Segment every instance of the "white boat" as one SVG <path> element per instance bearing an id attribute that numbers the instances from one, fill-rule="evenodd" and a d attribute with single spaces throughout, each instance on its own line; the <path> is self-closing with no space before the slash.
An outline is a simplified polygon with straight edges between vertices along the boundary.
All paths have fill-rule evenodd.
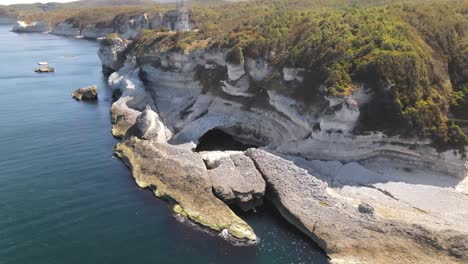
<path id="1" fill-rule="evenodd" d="M 38 65 L 48 65 L 48 62 L 38 62 Z"/>

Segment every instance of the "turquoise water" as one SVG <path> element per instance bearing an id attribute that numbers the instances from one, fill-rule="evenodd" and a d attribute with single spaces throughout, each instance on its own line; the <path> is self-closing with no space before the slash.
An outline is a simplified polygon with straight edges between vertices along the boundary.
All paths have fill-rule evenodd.
<path id="1" fill-rule="evenodd" d="M 110 134 L 109 108 L 111 95 L 106 86 L 102 75 L 95 42 L 42 34 L 17 34 L 9 32 L 9 27 L 0 26 L 0 257 L 0 264 L 12 263 L 25 264 L 120 263 L 309 263 L 326 263 L 326 258 L 310 241 L 286 223 L 270 208 L 253 215 L 242 216 L 251 224 L 262 241 L 259 245 L 248 247 L 235 247 L 216 237 L 179 222 L 172 216 L 170 208 L 163 202 L 158 200 L 148 191 L 138 189 L 125 166 L 112 156 L 112 148 L 117 142 Z M 74 101 L 70 95 L 74 89 L 96 83 L 99 88 L 99 101 L 95 103 L 82 103 Z M 57 70 L 52 74 L 37 74 L 33 72 L 37 62 L 46 60 Z"/>

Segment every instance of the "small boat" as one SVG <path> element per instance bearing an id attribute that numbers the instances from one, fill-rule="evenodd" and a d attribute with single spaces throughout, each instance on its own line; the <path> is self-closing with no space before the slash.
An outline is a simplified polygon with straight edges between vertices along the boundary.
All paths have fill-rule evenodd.
<path id="1" fill-rule="evenodd" d="M 35 71 L 35 72 L 40 73 L 49 73 L 54 72 L 54 68 L 52 67 L 39 67 L 41 68 L 37 68 Z"/>
<path id="2" fill-rule="evenodd" d="M 38 65 L 48 65 L 48 62 L 38 62 Z"/>

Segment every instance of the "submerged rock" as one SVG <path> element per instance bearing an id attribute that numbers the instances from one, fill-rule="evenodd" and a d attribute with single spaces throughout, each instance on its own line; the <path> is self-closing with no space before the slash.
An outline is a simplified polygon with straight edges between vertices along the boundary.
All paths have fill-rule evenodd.
<path id="1" fill-rule="evenodd" d="M 97 100 L 98 96 L 97 91 L 97 86 L 95 85 L 91 85 L 93 86 L 90 86 L 78 89 L 72 93 L 72 97 L 77 100 L 90 101 L 92 101 Z"/>
<path id="2" fill-rule="evenodd" d="M 235 205 L 245 211 L 253 210 L 263 203 L 263 197 L 265 193 L 265 182 L 253 163 L 251 159 L 243 154 L 235 154 L 228 157 L 225 157 L 218 160 L 213 164 L 213 168 L 208 171 L 210 176 L 215 194 L 222 200 L 229 204 Z"/>

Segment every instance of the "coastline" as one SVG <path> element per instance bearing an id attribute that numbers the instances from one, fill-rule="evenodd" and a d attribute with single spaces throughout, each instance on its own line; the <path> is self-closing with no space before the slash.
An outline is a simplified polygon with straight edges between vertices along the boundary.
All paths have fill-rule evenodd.
<path id="1" fill-rule="evenodd" d="M 314 132 L 307 116 L 301 116 L 296 109 L 286 107 L 276 102 L 289 99 L 285 96 L 269 94 L 267 98 L 269 106 L 264 108 L 251 109 L 250 114 L 244 111 L 238 97 L 245 98 L 249 96 L 245 87 L 225 85 L 221 95 L 214 93 L 200 94 L 202 88 L 193 77 L 193 69 L 198 65 L 208 68 L 206 60 L 191 63 L 189 57 L 200 54 L 170 54 L 160 54 L 161 61 L 181 71 L 166 72 L 154 67 L 148 62 L 144 65 L 137 65 L 134 58 L 128 56 L 123 67 L 104 63 L 103 66 L 118 71 L 108 78 L 112 89 L 122 91 L 122 96 L 112 105 L 113 135 L 124 139 L 117 147 L 116 152 L 132 170 L 141 158 L 131 159 L 133 155 L 140 153 L 144 157 L 153 155 L 166 157 L 158 167 L 164 167 L 168 159 L 180 157 L 181 153 L 188 155 L 184 168 L 190 168 L 192 158 L 197 159 L 195 167 L 202 172 L 191 183 L 205 179 L 203 190 L 185 190 L 186 184 L 173 183 L 158 172 L 152 170 L 154 165 L 145 168 L 150 173 L 143 178 L 157 180 L 157 183 L 143 184 L 138 171 L 132 171 L 139 186 L 151 188 L 158 197 L 176 201 L 174 208 L 175 213 L 222 233 L 225 228 L 234 237 L 256 240 L 249 232 L 246 236 L 244 222 L 239 234 L 238 227 L 217 223 L 217 219 L 205 220 L 212 216 L 209 210 L 200 212 L 196 202 L 179 205 L 185 197 L 178 197 L 177 192 L 189 195 L 203 193 L 213 195 L 210 188 L 211 179 L 206 174 L 210 169 L 202 166 L 207 159 L 192 151 L 201 136 L 212 129 L 221 128 L 226 132 L 242 131 L 236 134 L 239 140 L 261 144 L 258 155 L 267 157 L 266 163 L 279 159 L 275 164 L 285 163 L 283 172 L 295 171 L 311 180 L 298 182 L 288 187 L 271 187 L 273 181 L 259 167 L 259 161 L 251 157 L 252 149 L 243 154 L 253 160 L 270 190 L 277 194 L 283 191 L 290 196 L 291 189 L 298 188 L 300 200 L 283 201 L 279 198 L 269 198 L 286 219 L 307 234 L 327 252 L 334 263 L 381 261 L 389 263 L 417 263 L 441 258 L 445 263 L 465 261 L 467 229 L 461 222 L 466 215 L 464 207 L 456 214 L 445 217 L 440 204 L 464 201 L 468 190 L 466 180 L 466 162 L 453 152 L 439 153 L 425 142 L 388 137 L 377 134 L 366 136 L 345 135 L 347 127 L 339 127 L 345 134 L 332 134 Z M 247 74 L 256 78 L 265 78 L 265 72 L 257 67 L 245 70 L 242 74 L 236 74 L 234 68 L 227 63 L 225 51 L 211 53 L 204 51 L 202 55 L 211 56 L 218 66 L 226 67 L 230 79 L 237 81 Z M 303 223 L 311 220 L 311 216 L 303 213 L 305 209 L 333 216 L 332 229 L 327 223 L 332 217 L 328 216 L 315 221 L 313 225 Z M 324 115 L 321 125 L 332 127 L 341 122 L 348 124 L 354 120 L 327 119 Z M 363 214 L 358 211 L 358 205 L 371 204 L 376 213 L 371 215 Z M 121 58 L 121 48 L 114 46 L 108 54 L 116 55 L 106 61 L 113 62 Z M 223 204 L 216 202 L 216 208 L 227 208 L 228 222 L 238 217 Z M 187 176 L 168 166 L 163 174 L 178 175 L 184 180 Z M 363 232 L 363 236 L 346 236 L 347 242 L 339 242 L 347 232 Z M 438 181 L 426 180 L 423 175 L 426 171 L 430 177 L 450 184 L 439 187 Z M 189 109 L 191 113 L 183 118 L 175 117 L 182 109 Z M 460 252 L 452 252 L 452 246 L 461 242 Z M 309 199 L 316 206 L 310 207 L 299 202 Z M 167 105 L 173 97 L 179 99 L 179 104 Z M 307 192 L 311 190 L 320 193 L 312 199 Z M 414 198 L 419 196 L 429 200 L 421 202 Z M 70 36 L 69 31 L 62 31 L 59 35 Z M 413 221 L 420 222 L 421 226 L 411 226 Z M 367 246 L 376 249 L 368 252 L 364 251 Z M 254 65 L 263 65 L 262 61 L 253 61 Z M 390 254 L 396 250 L 400 252 L 397 256 Z M 165 62 L 162 55 L 172 58 Z M 255 122 L 262 124 L 263 128 L 256 127 Z M 230 153 L 222 156 L 230 160 Z M 402 184 L 394 184 L 393 180 L 399 180 Z M 214 163 L 223 159 L 214 157 Z M 209 201 L 219 200 L 210 196 Z M 355 111 L 346 107 L 343 111 Z M 302 185 L 312 188 L 304 190 Z M 183 93 L 189 93 L 190 100 Z M 316 228 L 323 225 L 323 231 Z M 181 91 L 171 91 L 175 87 Z"/>
<path id="2" fill-rule="evenodd" d="M 318 152 L 296 152 L 302 148 L 314 150 L 314 146 L 300 141 L 294 144 L 264 146 L 258 150 L 260 156 L 266 155 L 265 164 L 285 164 L 279 170 L 291 175 L 297 170 L 301 176 L 296 184 L 293 178 L 283 187 L 272 187 L 272 178 L 259 168 L 259 161 L 251 157 L 252 150 L 237 153 L 251 158 L 267 184 L 267 192 L 285 193 L 285 198 L 264 197 L 273 202 L 286 219 L 310 237 L 325 250 L 334 263 L 377 261 L 389 263 L 422 263 L 439 258 L 448 263 L 463 261 L 464 248 L 459 252 L 452 252 L 453 243 L 462 243 L 468 231 L 463 223 L 465 209 L 459 208 L 459 213 L 447 218 L 441 207 L 430 205 L 435 202 L 463 205 L 466 198 L 465 167 L 463 162 L 451 173 L 442 167 L 431 171 L 427 164 L 445 164 L 444 156 L 430 153 L 438 153 L 419 140 L 405 140 L 399 145 L 391 144 L 399 138 L 386 139 L 378 135 L 361 137 L 354 144 L 368 143 L 371 150 L 380 144 L 382 149 L 377 155 L 365 154 L 352 161 L 353 152 L 343 160 L 328 150 L 328 157 Z M 114 103 L 112 111 L 124 115 L 129 112 L 126 107 L 133 109 L 130 116 L 115 119 L 115 136 L 123 137 L 123 144 L 133 149 L 140 144 L 149 146 L 162 141 L 165 147 L 154 145 L 143 154 L 152 156 L 167 147 L 187 150 L 194 149 L 200 136 L 214 128 L 223 128 L 228 134 L 230 125 L 225 123 L 237 115 L 238 107 L 221 110 L 216 105 L 217 95 L 209 94 L 202 95 L 193 102 L 178 99 L 179 102 L 188 102 L 191 114 L 185 117 L 185 124 L 172 119 L 179 110 L 187 107 L 182 105 L 170 105 L 163 100 L 173 100 L 182 94 L 174 90 L 200 89 L 192 79 L 186 88 L 178 83 L 182 79 L 187 85 L 187 72 L 166 72 L 168 77 L 156 73 L 155 69 L 145 65 L 136 65 L 134 59 L 128 58 L 125 66 L 110 76 L 111 87 L 121 90 L 123 96 Z M 207 167 L 208 171 L 230 160 L 233 153 L 205 152 L 202 156 L 206 164 L 215 164 Z M 337 153 L 343 153 L 339 146 L 355 141 L 356 137 L 339 135 L 331 136 L 324 134 L 321 139 L 331 138 L 336 141 L 324 141 L 330 149 L 336 149 Z M 240 130 L 249 131 L 246 135 L 256 135 L 250 142 L 262 142 L 261 137 L 270 142 L 281 142 L 274 134 L 259 136 L 264 132 L 243 126 Z M 155 119 L 139 124 L 137 112 L 148 105 L 152 106 L 141 113 L 151 111 Z M 144 95 L 140 93 L 134 98 L 151 98 L 152 102 L 142 103 L 141 99 L 133 100 L 131 105 L 124 103 L 129 101 L 128 92 L 135 94 L 136 90 L 145 91 Z M 359 213 L 358 206 L 371 203 L 372 214 Z M 168 183 L 159 172 L 151 172 L 146 177 L 162 180 L 164 185 Z M 185 56 L 170 54 L 174 58 L 172 66 L 183 64 Z M 159 81 L 148 79 L 135 82 L 141 76 L 158 76 Z M 184 207 L 176 207 L 175 213 L 185 216 Z M 325 217 L 318 219 L 304 212 L 315 212 Z M 435 158 L 424 161 L 423 156 L 414 155 L 419 152 Z M 292 196 L 291 192 L 300 196 L 295 200 L 281 200 Z M 162 139 L 157 137 L 169 130 L 171 136 Z M 247 137 L 241 132 L 236 138 L 249 142 Z M 174 133 L 170 126 L 179 123 L 178 133 Z M 307 159 L 313 155 L 322 156 L 322 160 Z M 407 147 L 420 143 L 415 152 Z M 420 196 L 427 200 L 422 203 L 413 198 Z M 299 127 L 296 122 L 281 127 Z M 178 157 L 167 153 L 163 157 L 171 159 Z M 387 140 L 387 145 L 383 145 L 375 139 Z M 171 175 L 175 172 L 170 169 L 162 173 Z M 453 153 L 446 153 L 447 160 L 457 160 L 449 157 Z M 309 196 L 311 191 L 318 192 L 317 196 Z M 216 54 L 210 54 L 211 58 L 220 58 Z M 118 79 L 121 86 L 112 85 Z M 226 97 L 221 101 L 226 109 Z M 264 115 L 264 110 L 253 110 Z M 122 157 L 135 155 L 128 152 Z M 366 252 L 363 248 L 375 248 Z M 362 236 L 352 235 L 359 231 Z M 317 140 L 321 134 L 313 135 Z M 306 205 L 299 201 L 310 201 Z M 394 180 L 403 182 L 395 185 Z M 135 125 L 140 131 L 135 133 Z M 330 143 L 338 146 L 330 148 Z M 420 241 L 433 241 L 427 244 Z M 447 212 L 455 208 L 446 208 Z M 413 225 L 417 221 L 422 225 Z M 319 232 L 316 226 L 322 226 Z M 444 182 L 449 186 L 439 185 Z M 404 188 L 401 193 L 397 188 Z M 222 116 L 229 113 L 231 117 Z M 411 171 L 405 171 L 410 166 Z M 284 135 L 288 133 L 277 132 Z"/>

